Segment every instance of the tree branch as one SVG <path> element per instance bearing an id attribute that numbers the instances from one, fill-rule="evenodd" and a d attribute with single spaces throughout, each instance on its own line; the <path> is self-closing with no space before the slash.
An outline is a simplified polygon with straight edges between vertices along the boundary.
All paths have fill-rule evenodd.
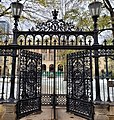
<path id="1" fill-rule="evenodd" d="M 103 0 L 105 7 L 111 12 L 113 12 L 113 9 L 109 1 L 110 0 Z"/>
<path id="2" fill-rule="evenodd" d="M 7 14 L 7 11 L 11 8 L 11 6 L 9 7 L 0 14 L 0 17 L 5 16 L 3 15 Z"/>

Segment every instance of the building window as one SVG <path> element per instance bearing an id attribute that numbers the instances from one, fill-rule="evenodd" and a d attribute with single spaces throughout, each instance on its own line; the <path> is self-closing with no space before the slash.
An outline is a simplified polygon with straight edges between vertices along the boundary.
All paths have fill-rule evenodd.
<path id="1" fill-rule="evenodd" d="M 60 64 L 58 66 L 58 71 L 63 72 L 63 66 L 64 65 Z"/>
<path id="2" fill-rule="evenodd" d="M 42 70 L 43 72 L 46 71 L 46 65 L 44 64 L 42 64 Z"/>
<path id="3" fill-rule="evenodd" d="M 52 64 L 49 65 L 49 70 L 50 72 L 54 72 L 54 65 Z"/>

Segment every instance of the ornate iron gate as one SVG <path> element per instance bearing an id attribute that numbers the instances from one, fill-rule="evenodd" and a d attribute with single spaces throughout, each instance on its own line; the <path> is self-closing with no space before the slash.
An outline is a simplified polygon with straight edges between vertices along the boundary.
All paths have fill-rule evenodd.
<path id="1" fill-rule="evenodd" d="M 94 120 L 93 113 L 94 113 L 93 109 L 94 110 L 92 101 L 93 97 L 92 92 L 92 55 L 91 57 L 92 52 L 90 51 L 81 51 L 79 52 L 70 54 L 67 56 L 68 72 L 67 90 L 67 111 L 75 114 L 85 118 L 89 120 Z"/>
<path id="2" fill-rule="evenodd" d="M 20 68 L 19 83 L 19 100 L 17 104 L 17 117 L 20 118 L 23 116 L 27 115 L 36 111 L 41 111 L 41 72 L 42 58 L 41 54 L 40 54 L 25 50 L 21 50 L 20 53 L 20 66 L 19 70 Z"/>

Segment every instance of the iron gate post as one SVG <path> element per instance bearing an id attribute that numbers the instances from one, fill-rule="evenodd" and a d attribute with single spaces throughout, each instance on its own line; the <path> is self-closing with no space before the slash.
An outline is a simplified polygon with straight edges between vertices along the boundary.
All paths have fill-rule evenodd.
<path id="1" fill-rule="evenodd" d="M 100 90 L 100 85 L 99 81 L 100 83 L 99 78 L 99 60 L 98 53 L 98 49 L 96 49 L 94 50 L 95 62 L 95 75 L 96 89 L 96 97 L 95 101 L 101 101 Z M 92 19 L 93 17 L 94 25 L 94 45 L 92 46 L 96 47 L 99 46 L 98 39 L 98 35 L 97 22 L 98 16 L 93 16 Z"/>
<path id="2" fill-rule="evenodd" d="M 14 95 L 15 81 L 15 76 L 16 62 L 16 56 L 17 52 L 16 54 L 17 50 L 15 49 L 13 49 L 12 58 L 12 63 L 11 76 L 11 82 L 10 93 L 9 102 L 14 102 L 14 98 L 15 100 Z M 18 28 L 17 30 L 18 22 L 18 18 L 20 17 L 15 16 L 14 19 L 15 20 L 13 32 L 13 45 L 12 43 L 13 46 L 17 45 L 17 34 Z"/>

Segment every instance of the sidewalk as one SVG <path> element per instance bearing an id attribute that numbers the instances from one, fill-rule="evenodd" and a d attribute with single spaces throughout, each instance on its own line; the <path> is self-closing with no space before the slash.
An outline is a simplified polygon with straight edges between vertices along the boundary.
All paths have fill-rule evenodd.
<path id="1" fill-rule="evenodd" d="M 30 115 L 19 120 L 54 120 L 53 117 L 53 109 L 50 107 L 46 107 L 46 106 L 42 108 L 42 110 L 41 114 L 36 114 Z M 55 120 L 86 120 L 84 119 L 69 113 L 67 113 L 65 108 L 57 108 L 56 112 L 57 110 L 56 114 L 57 118 L 56 116 L 57 119 Z"/>

